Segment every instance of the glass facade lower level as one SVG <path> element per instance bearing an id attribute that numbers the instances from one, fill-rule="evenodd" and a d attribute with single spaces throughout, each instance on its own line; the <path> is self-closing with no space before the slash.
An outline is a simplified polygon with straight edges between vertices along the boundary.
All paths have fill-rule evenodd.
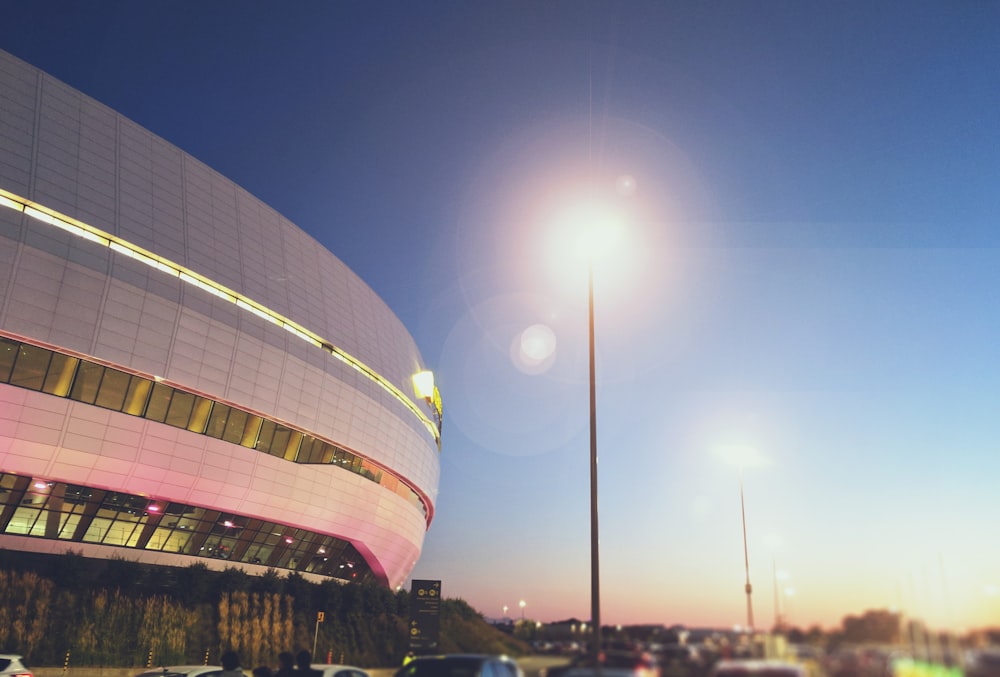
<path id="1" fill-rule="evenodd" d="M 365 560 L 348 541 L 263 520 L 180 503 L 159 501 L 140 496 L 14 474 L 0 474 L 0 533 L 66 541 L 70 543 L 88 543 L 217 559 L 309 573 L 355 582 L 375 580 Z"/>

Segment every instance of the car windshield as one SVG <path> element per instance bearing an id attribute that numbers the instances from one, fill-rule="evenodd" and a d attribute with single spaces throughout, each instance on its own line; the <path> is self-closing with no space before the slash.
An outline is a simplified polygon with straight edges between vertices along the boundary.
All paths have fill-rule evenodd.
<path id="1" fill-rule="evenodd" d="M 397 677 L 474 677 L 479 672 L 482 661 L 476 658 L 452 657 L 445 660 L 417 660 L 412 662 L 397 674 Z"/>

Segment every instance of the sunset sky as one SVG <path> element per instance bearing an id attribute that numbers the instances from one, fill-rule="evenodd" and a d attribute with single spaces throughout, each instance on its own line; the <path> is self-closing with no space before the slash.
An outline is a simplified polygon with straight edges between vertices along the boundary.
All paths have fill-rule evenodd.
<path id="1" fill-rule="evenodd" d="M 984 2 L 642 2 L 406 2 L 106 1 L 0 0 L 0 46 L 136 121 L 235 181 L 314 236 L 362 277 L 410 328 L 441 389 L 445 409 L 440 500 L 413 578 L 441 579 L 445 597 L 461 597 L 488 617 L 512 616 L 547 621 L 590 617 L 590 572 L 586 264 L 575 256 L 575 240 L 597 201 L 621 218 L 622 238 L 594 265 L 603 622 L 729 627 L 746 622 L 740 480 L 742 471 L 755 625 L 770 628 L 778 607 L 792 625 L 836 627 L 844 615 L 889 608 L 941 628 L 967 629 L 1000 621 L 1000 4 Z"/>

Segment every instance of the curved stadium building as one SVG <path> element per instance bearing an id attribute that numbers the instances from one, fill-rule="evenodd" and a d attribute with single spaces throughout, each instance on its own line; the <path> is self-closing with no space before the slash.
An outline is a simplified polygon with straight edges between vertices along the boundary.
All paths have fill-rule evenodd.
<path id="1" fill-rule="evenodd" d="M 436 389 L 414 393 L 414 375 L 427 372 L 410 334 L 373 291 L 313 238 L 241 188 L 154 134 L 19 59 L 0 51 L 0 549 L 53 553 L 77 551 L 90 558 L 121 557 L 150 564 L 184 566 L 200 561 L 216 569 L 236 566 L 254 574 L 275 568 L 317 577 L 402 585 L 416 562 L 433 515 L 438 485 L 441 411 Z"/>

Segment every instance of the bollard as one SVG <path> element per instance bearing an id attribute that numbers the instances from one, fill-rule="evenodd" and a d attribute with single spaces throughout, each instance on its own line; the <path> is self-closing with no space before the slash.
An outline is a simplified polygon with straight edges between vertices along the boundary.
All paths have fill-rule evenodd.
<path id="1" fill-rule="evenodd" d="M 343 664 L 345 656 L 343 652 L 342 651 L 340 658 L 340 663 Z"/>
<path id="2" fill-rule="evenodd" d="M 326 660 L 327 664 L 331 664 L 332 662 L 332 650 L 328 650 L 327 654 L 327 658 Z"/>
<path id="3" fill-rule="evenodd" d="M 148 655 L 147 664 L 146 668 L 152 668 L 153 664 L 153 651 L 151 648 Z"/>
<path id="4" fill-rule="evenodd" d="M 64 676 L 68 670 L 70 659 L 70 652 L 68 649 L 65 656 L 63 672 Z"/>
<path id="5" fill-rule="evenodd" d="M 209 658 L 210 648 L 206 648 L 204 660 L 203 664 L 207 666 L 209 663 Z"/>

